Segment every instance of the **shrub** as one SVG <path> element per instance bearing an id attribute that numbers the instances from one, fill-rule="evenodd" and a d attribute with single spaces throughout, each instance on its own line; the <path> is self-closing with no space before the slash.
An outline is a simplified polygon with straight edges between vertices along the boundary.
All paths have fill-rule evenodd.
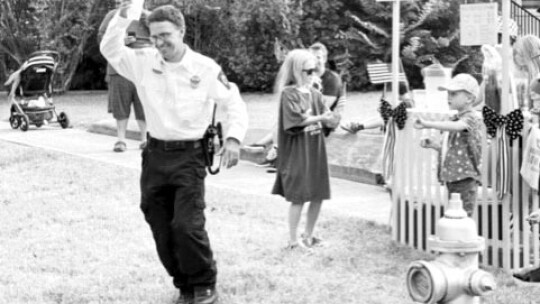
<path id="1" fill-rule="evenodd" d="M 280 65 L 274 55 L 274 44 L 277 39 L 284 42 L 291 48 L 300 46 L 297 41 L 299 25 L 300 7 L 293 5 L 290 1 L 284 0 L 269 1 L 265 0 L 240 0 L 234 2 L 229 8 L 229 16 L 222 15 L 222 21 L 229 31 L 230 49 L 226 49 L 218 58 L 228 70 L 231 80 L 239 82 L 244 90 L 251 91 L 271 91 L 275 76 Z"/>

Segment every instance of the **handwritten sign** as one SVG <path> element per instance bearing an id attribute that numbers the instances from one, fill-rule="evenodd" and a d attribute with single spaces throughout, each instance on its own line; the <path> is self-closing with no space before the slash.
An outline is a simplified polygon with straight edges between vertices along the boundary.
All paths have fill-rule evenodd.
<path id="1" fill-rule="evenodd" d="M 493 2 L 493 3 L 464 4 L 460 6 L 460 44 L 466 46 L 481 45 L 486 44 L 493 45 L 497 45 L 497 3 Z"/>

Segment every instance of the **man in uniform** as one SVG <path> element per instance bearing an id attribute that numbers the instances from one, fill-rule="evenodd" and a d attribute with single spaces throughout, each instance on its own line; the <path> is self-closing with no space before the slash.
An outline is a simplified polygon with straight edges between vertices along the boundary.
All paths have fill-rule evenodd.
<path id="1" fill-rule="evenodd" d="M 215 287 L 217 271 L 205 226 L 204 179 L 206 175 L 201 139 L 211 121 L 215 101 L 225 106 L 228 120 L 224 147 L 222 153 L 222 165 L 230 168 L 238 163 L 240 144 L 245 135 L 247 127 L 247 110 L 236 86 L 228 82 L 220 67 L 211 59 L 193 51 L 183 41 L 186 29 L 183 14 L 172 5 L 161 6 L 153 10 L 147 19 L 154 48 L 133 50 L 122 44 L 122 37 L 130 21 L 125 17 L 135 15 L 134 11 L 142 9 L 132 4 L 122 8 L 112 19 L 100 45 L 101 52 L 115 69 L 135 84 L 145 110 L 148 132 L 148 143 L 142 154 L 141 193 L 141 208 L 152 231 L 160 260 L 173 279 L 173 283 L 180 291 L 179 303 L 211 304 L 218 301 Z"/>

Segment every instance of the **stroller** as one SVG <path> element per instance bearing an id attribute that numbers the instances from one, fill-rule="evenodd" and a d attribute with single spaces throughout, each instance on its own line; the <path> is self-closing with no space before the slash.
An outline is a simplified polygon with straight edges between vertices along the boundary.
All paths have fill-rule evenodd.
<path id="1" fill-rule="evenodd" d="M 30 124 L 40 127 L 51 122 L 54 116 L 62 128 L 67 128 L 69 124 L 68 116 L 63 112 L 57 114 L 52 99 L 52 81 L 57 65 L 59 54 L 53 51 L 38 51 L 31 54 L 26 62 L 24 62 L 20 69 L 12 74 L 6 84 L 11 84 L 10 99 L 11 103 L 9 120 L 10 126 L 14 129 L 20 128 L 21 131 L 27 131 Z"/>

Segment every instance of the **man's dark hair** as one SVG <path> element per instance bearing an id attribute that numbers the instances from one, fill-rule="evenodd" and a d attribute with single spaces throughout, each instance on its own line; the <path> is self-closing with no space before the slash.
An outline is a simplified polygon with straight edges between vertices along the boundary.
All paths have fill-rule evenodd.
<path id="1" fill-rule="evenodd" d="M 159 22 L 168 21 L 172 23 L 181 29 L 185 29 L 185 22 L 184 17 L 180 10 L 172 5 L 166 5 L 155 8 L 147 18 L 147 24 L 155 22 Z"/>

